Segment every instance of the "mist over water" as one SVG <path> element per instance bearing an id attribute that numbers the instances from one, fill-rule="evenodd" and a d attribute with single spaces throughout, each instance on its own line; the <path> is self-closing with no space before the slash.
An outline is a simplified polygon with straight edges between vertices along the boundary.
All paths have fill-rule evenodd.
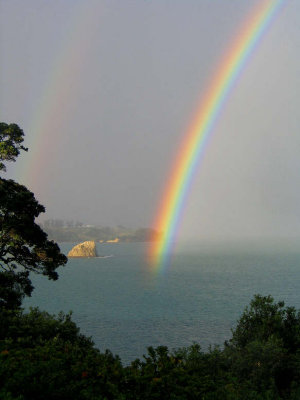
<path id="1" fill-rule="evenodd" d="M 74 2 L 27 0 L 16 1 L 0 1 L 0 48 L 2 59 L 0 76 L 1 92 L 0 101 L 1 121 L 18 123 L 25 133 L 25 145 L 29 147 L 29 152 L 21 156 L 14 165 L 9 166 L 7 175 L 28 186 L 47 209 L 46 218 L 57 218 L 104 226 L 151 227 L 167 182 L 171 165 L 185 133 L 194 117 L 200 102 L 221 60 L 253 10 L 262 0 L 240 1 L 207 0 L 171 1 L 127 1 L 117 2 L 88 0 Z M 183 218 L 178 238 L 259 237 L 300 237 L 299 144 L 298 100 L 300 95 L 298 80 L 300 66 L 299 47 L 300 34 L 298 19 L 300 2 L 287 2 L 266 33 L 248 63 L 225 106 L 195 177 Z"/>
<path id="2" fill-rule="evenodd" d="M 43 218 L 78 221 L 85 225 L 107 227 L 152 228 L 157 208 L 168 181 L 171 165 L 202 98 L 223 56 L 254 8 L 260 4 L 262 0 L 114 1 L 98 0 L 60 1 L 23 0 L 0 1 L 1 96 L 0 101 L 1 122 L 16 123 L 25 131 L 25 144 L 30 150 L 9 167 L 6 176 L 28 186 L 47 210 Z M 109 348 L 126 362 L 142 356 L 148 345 L 187 346 L 196 340 L 205 348 L 214 343 L 222 345 L 243 309 L 256 293 L 273 295 L 276 300 L 286 300 L 288 304 L 300 307 L 300 206 L 300 137 L 299 109 L 300 31 L 299 27 L 300 1 L 287 1 L 252 56 L 223 109 L 190 191 L 168 270 L 155 273 L 145 260 L 147 243 L 98 244 L 98 254 L 113 257 L 89 259 L 70 259 L 67 266 L 59 271 L 60 277 L 55 283 L 33 274 L 33 297 L 25 300 L 25 307 L 37 306 L 52 313 L 73 310 L 73 316 L 84 334 L 90 335 L 101 350 Z M 73 244 L 62 244 L 66 254 Z"/>

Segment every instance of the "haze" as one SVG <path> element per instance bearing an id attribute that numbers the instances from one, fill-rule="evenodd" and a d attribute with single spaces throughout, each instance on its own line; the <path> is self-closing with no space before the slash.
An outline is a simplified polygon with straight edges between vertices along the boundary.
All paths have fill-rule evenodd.
<path id="1" fill-rule="evenodd" d="M 47 210 L 45 217 L 80 221 L 86 224 L 137 227 L 151 227 L 175 154 L 203 94 L 221 58 L 254 6 L 261 1 L 237 0 L 129 0 L 116 1 L 68 0 L 0 0 L 0 45 L 1 57 L 0 82 L 1 88 L 0 103 L 1 121 L 17 123 L 24 130 L 29 151 L 8 167 L 7 176 L 27 184 Z M 183 218 L 179 234 L 180 238 L 249 237 L 265 238 L 270 237 L 300 238 L 300 136 L 299 132 L 300 62 L 300 1 L 287 1 L 249 61 L 222 114 L 198 171 Z"/>

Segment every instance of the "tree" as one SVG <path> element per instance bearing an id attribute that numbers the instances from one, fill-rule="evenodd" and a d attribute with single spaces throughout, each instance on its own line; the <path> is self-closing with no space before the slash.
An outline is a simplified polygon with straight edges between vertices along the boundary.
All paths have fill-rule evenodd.
<path id="1" fill-rule="evenodd" d="M 17 124 L 7 124 L 3 122 L 0 122 L 0 170 L 7 171 L 3 161 L 15 161 L 16 157 L 20 154 L 20 150 L 28 151 L 28 149 L 23 146 L 22 143 L 24 139 L 24 134 Z"/>
<path id="2" fill-rule="evenodd" d="M 53 280 L 59 278 L 56 269 L 60 266 L 66 264 L 67 258 L 61 253 L 57 243 L 47 240 L 47 235 L 34 220 L 46 209 L 35 199 L 34 194 L 25 187 L 12 180 L 7 180 L 1 177 L 0 182 L 0 296 L 0 306 L 8 308 L 19 307 L 25 295 L 30 296 L 33 289 L 29 276 L 31 272 L 40 273 Z M 22 145 L 24 133 L 16 124 L 10 124 L 0 123 L 0 170 L 6 171 L 3 161 L 15 161 L 21 150 L 28 150 Z"/>
<path id="3" fill-rule="evenodd" d="M 231 363 L 231 367 L 235 375 L 242 381 L 247 382 L 248 386 L 259 388 L 259 390 L 269 390 L 274 389 L 280 395 L 288 398 L 291 389 L 293 385 L 299 387 L 300 367 L 300 313 L 293 307 L 286 307 L 283 301 L 274 304 L 274 299 L 270 296 L 255 295 L 249 306 L 245 310 L 238 322 L 231 339 L 225 343 L 225 352 Z"/>
<path id="4" fill-rule="evenodd" d="M 71 315 L 61 313 L 56 317 L 33 308 L 29 313 L 25 313 L 21 310 L 1 310 L 2 318 L 0 326 L 0 399 L 11 400 L 24 399 L 37 400 L 62 400 L 66 399 L 83 400 L 121 400 L 126 398 L 119 394 L 123 378 L 123 370 L 120 359 L 107 350 L 104 354 L 95 348 L 92 340 L 80 334 L 79 329 L 71 319 Z"/>

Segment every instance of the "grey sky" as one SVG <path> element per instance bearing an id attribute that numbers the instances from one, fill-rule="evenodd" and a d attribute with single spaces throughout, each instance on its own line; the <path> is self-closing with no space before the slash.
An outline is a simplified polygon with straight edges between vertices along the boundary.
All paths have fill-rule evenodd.
<path id="1" fill-rule="evenodd" d="M 26 144 L 32 149 L 14 165 L 9 166 L 8 176 L 21 181 L 30 187 L 47 209 L 46 218 L 75 219 L 89 224 L 114 225 L 120 224 L 133 227 L 151 226 L 174 154 L 221 57 L 252 8 L 261 1 L 239 0 L 97 0 L 0 0 L 0 49 L 1 55 L 0 78 L 0 109 L 2 121 L 19 123 L 26 135 Z M 189 197 L 180 232 L 181 237 L 248 236 L 300 236 L 300 136 L 299 132 L 300 58 L 300 1 L 288 1 L 256 50 L 225 107 L 223 115 L 215 131 Z M 47 123 L 42 132 L 33 131 L 40 112 Z"/>

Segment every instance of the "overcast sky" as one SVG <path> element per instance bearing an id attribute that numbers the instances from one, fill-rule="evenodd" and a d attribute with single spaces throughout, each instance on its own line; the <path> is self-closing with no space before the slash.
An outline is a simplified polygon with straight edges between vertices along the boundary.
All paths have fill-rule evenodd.
<path id="1" fill-rule="evenodd" d="M 9 165 L 7 175 L 29 186 L 47 210 L 45 217 L 78 220 L 87 224 L 137 227 L 151 227 L 166 182 L 172 160 L 220 59 L 259 0 L 0 0 L 0 119 L 6 123 L 15 122 L 24 130 L 29 151 L 21 157 L 15 165 Z M 197 174 L 182 221 L 179 236 L 183 238 L 226 236 L 231 237 L 300 236 L 300 114 L 299 109 L 300 87 L 300 0 L 288 0 L 252 56 L 224 109 Z"/>

